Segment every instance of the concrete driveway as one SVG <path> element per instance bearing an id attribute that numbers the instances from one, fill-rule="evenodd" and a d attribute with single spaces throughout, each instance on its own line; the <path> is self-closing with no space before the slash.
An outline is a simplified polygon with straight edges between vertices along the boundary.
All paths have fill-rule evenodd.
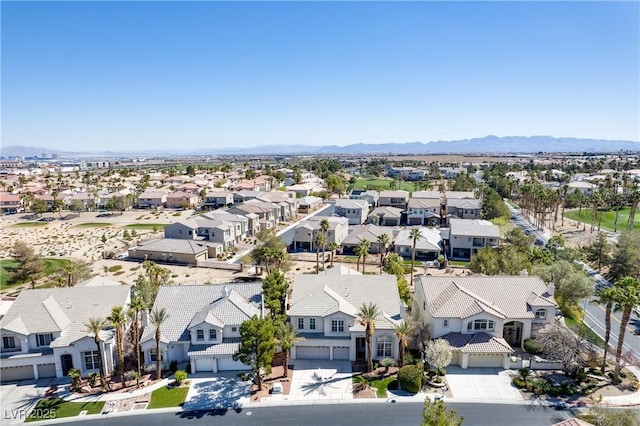
<path id="1" fill-rule="evenodd" d="M 455 366 L 449 366 L 447 369 L 446 379 L 453 397 L 462 400 L 492 400 L 497 399 L 511 401 L 522 401 L 523 398 L 519 391 L 511 384 L 511 377 L 508 370 L 493 368 L 471 368 L 465 369 Z"/>
<path id="2" fill-rule="evenodd" d="M 352 386 L 352 370 L 350 361 L 299 360 L 295 360 L 289 395 L 282 396 L 285 400 L 334 400 L 353 399 Z"/>
<path id="3" fill-rule="evenodd" d="M 209 410 L 217 408 L 228 408 L 236 406 L 240 406 L 249 401 L 251 383 L 247 381 L 243 381 L 238 378 L 236 373 L 224 372 L 226 373 L 216 373 L 216 376 L 210 377 L 196 375 L 189 377 L 191 384 L 183 408 L 186 411 L 190 411 Z"/>
<path id="4" fill-rule="evenodd" d="M 4 384 L 0 386 L 0 399 L 2 410 L 2 416 L 0 422 L 3 425 L 23 423 L 29 412 L 43 396 L 49 387 L 53 384 L 67 383 L 68 379 L 42 379 L 37 381 L 31 380 L 18 382 L 10 384 Z"/>

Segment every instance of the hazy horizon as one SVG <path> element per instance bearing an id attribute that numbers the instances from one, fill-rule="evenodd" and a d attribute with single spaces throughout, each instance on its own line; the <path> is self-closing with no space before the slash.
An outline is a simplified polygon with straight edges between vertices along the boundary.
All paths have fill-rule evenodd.
<path id="1" fill-rule="evenodd" d="M 63 151 L 169 150 L 274 145 L 338 145 L 447 141 L 497 136 L 541 136 L 640 141 L 640 8 L 637 2 L 282 2 L 6 2 L 2 2 L 2 144 L 48 148 Z"/>

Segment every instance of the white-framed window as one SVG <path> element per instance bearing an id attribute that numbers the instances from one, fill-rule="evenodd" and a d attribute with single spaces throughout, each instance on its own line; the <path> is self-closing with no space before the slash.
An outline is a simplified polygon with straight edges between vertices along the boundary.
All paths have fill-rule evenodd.
<path id="1" fill-rule="evenodd" d="M 209 332 L 209 340 L 217 340 L 217 334 L 216 329 L 210 329 Z"/>
<path id="2" fill-rule="evenodd" d="M 448 324 L 448 319 L 444 319 L 443 322 L 443 327 L 448 327 L 449 323 Z"/>
<path id="3" fill-rule="evenodd" d="M 334 319 L 331 323 L 331 328 L 332 332 L 344 332 L 344 320 L 340 320 Z"/>
<path id="4" fill-rule="evenodd" d="M 12 336 L 3 336 L 2 338 L 3 344 L 3 348 L 6 349 L 16 349 L 16 347 L 15 338 Z"/>
<path id="5" fill-rule="evenodd" d="M 304 318 L 298 318 L 297 321 L 297 328 L 300 329 L 304 329 Z"/>
<path id="6" fill-rule="evenodd" d="M 309 329 L 314 330 L 316 329 L 316 319 L 314 318 L 310 318 L 309 321 Z"/>
<path id="7" fill-rule="evenodd" d="M 196 331 L 196 340 L 199 341 L 204 341 L 204 330 L 200 329 L 199 329 L 197 330 Z"/>
<path id="8" fill-rule="evenodd" d="M 494 321 L 490 320 L 482 319 L 478 319 L 476 320 L 468 323 L 467 328 L 468 331 L 476 331 L 493 330 L 494 328 Z"/>
<path id="9" fill-rule="evenodd" d="M 36 337 L 37 345 L 39 347 L 48 347 L 51 343 L 53 339 L 53 337 L 52 333 L 46 333 L 42 334 L 38 334 Z"/>
<path id="10" fill-rule="evenodd" d="M 547 311 L 544 309 L 538 309 L 535 313 L 535 318 L 538 319 L 546 319 L 547 315 Z"/>
<path id="11" fill-rule="evenodd" d="M 157 357 L 156 348 L 154 347 L 155 348 L 151 348 L 149 352 L 150 356 L 150 361 L 156 362 L 157 361 Z M 162 351 L 160 351 L 160 361 L 164 361 L 164 359 Z"/>
<path id="12" fill-rule="evenodd" d="M 98 351 L 86 351 L 82 353 L 83 357 L 84 365 L 85 370 L 95 370 L 99 368 L 98 357 Z"/>
<path id="13" fill-rule="evenodd" d="M 377 357 L 384 358 L 388 358 L 392 356 L 392 349 L 393 339 L 388 335 L 378 337 L 376 341 L 377 345 Z"/>

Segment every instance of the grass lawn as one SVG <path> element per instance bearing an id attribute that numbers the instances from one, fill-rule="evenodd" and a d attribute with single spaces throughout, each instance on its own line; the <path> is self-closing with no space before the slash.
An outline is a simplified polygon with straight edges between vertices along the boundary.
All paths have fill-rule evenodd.
<path id="1" fill-rule="evenodd" d="M 152 395 L 149 403 L 147 407 L 149 409 L 172 407 L 181 406 L 185 399 L 188 392 L 189 387 L 184 387 L 170 388 L 165 386 L 152 392 Z"/>
<path id="2" fill-rule="evenodd" d="M 4 289 L 11 286 L 19 283 L 8 284 L 9 276 L 10 271 L 18 266 L 18 263 L 10 259 L 2 259 L 0 262 L 0 289 Z M 65 264 L 66 265 L 72 262 L 70 260 L 57 258 L 43 258 L 44 268 L 44 275 L 48 276 L 59 271 L 64 268 Z"/>
<path id="3" fill-rule="evenodd" d="M 9 272 L 17 266 L 18 266 L 18 263 L 10 259 L 2 259 L 0 262 L 0 288 L 4 288 L 7 284 L 9 277 Z"/>
<path id="4" fill-rule="evenodd" d="M 53 398 L 51 399 L 44 399 L 40 400 L 26 421 L 29 422 L 41 420 L 46 420 L 56 418 L 71 417 L 79 415 L 81 411 L 87 411 L 87 414 L 97 414 L 101 413 L 105 403 L 104 401 L 94 402 L 66 402 L 62 399 L 58 398 Z"/>
<path id="5" fill-rule="evenodd" d="M 82 227 L 107 227 L 111 226 L 111 224 L 106 222 L 89 222 L 85 223 L 82 223 L 75 226 Z"/>
<path id="6" fill-rule="evenodd" d="M 468 261 L 453 260 L 449 260 L 449 264 L 453 265 L 454 266 L 468 267 L 469 263 Z"/>
<path id="7" fill-rule="evenodd" d="M 164 229 L 168 224 L 158 223 L 133 223 L 135 224 L 131 224 L 124 226 L 124 228 L 142 230 L 154 230 L 154 228 L 159 231 Z"/>
<path id="8" fill-rule="evenodd" d="M 583 208 L 582 211 L 576 210 L 566 211 L 564 216 L 570 219 L 585 223 L 590 227 L 592 211 L 591 208 Z M 614 232 L 615 210 L 609 211 L 599 211 L 595 221 L 596 230 L 600 215 L 602 215 L 601 229 L 602 229 Z M 621 209 L 618 215 L 618 226 L 617 231 L 619 232 L 626 229 L 626 227 L 630 210 L 629 206 L 625 208 Z M 634 221 L 634 229 L 640 229 L 640 212 L 638 212 Z"/>
<path id="9" fill-rule="evenodd" d="M 19 222 L 13 225 L 15 227 L 34 227 L 45 226 L 49 223 L 47 222 Z"/>
<path id="10" fill-rule="evenodd" d="M 381 379 L 377 379 L 370 382 L 370 386 L 374 387 L 379 398 L 387 398 L 387 389 L 390 383 L 396 380 L 396 376 L 390 376 Z"/>
<path id="11" fill-rule="evenodd" d="M 354 185 L 354 188 L 359 189 L 371 189 L 386 190 L 390 190 L 390 186 L 391 179 L 385 178 L 366 178 L 359 178 Z M 399 189 L 404 190 L 411 192 L 415 190 L 415 187 L 413 183 L 401 181 Z"/>
<path id="12" fill-rule="evenodd" d="M 54 258 L 43 258 L 44 266 L 44 275 L 48 276 L 63 269 L 66 265 L 72 262 L 66 259 Z"/>
<path id="13" fill-rule="evenodd" d="M 593 331 L 593 330 L 583 323 L 578 324 L 576 321 L 568 317 L 564 317 L 566 326 L 579 335 L 583 337 L 590 342 L 604 349 L 604 340 Z"/>

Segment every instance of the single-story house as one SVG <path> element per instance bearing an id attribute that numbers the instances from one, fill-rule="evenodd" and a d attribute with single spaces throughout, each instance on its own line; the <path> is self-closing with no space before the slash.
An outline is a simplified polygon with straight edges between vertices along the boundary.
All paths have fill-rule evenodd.
<path id="1" fill-rule="evenodd" d="M 200 262 L 210 258 L 214 258 L 223 253 L 224 249 L 223 244 L 183 239 L 173 239 L 161 238 L 144 242 L 128 249 L 128 255 L 129 259 L 143 261 L 150 260 L 159 263 L 167 263 L 196 265 Z"/>
<path id="2" fill-rule="evenodd" d="M 399 226 L 401 222 L 402 210 L 398 208 L 386 206 L 384 207 L 380 207 L 374 208 L 368 217 L 368 223 L 383 226 Z"/>

